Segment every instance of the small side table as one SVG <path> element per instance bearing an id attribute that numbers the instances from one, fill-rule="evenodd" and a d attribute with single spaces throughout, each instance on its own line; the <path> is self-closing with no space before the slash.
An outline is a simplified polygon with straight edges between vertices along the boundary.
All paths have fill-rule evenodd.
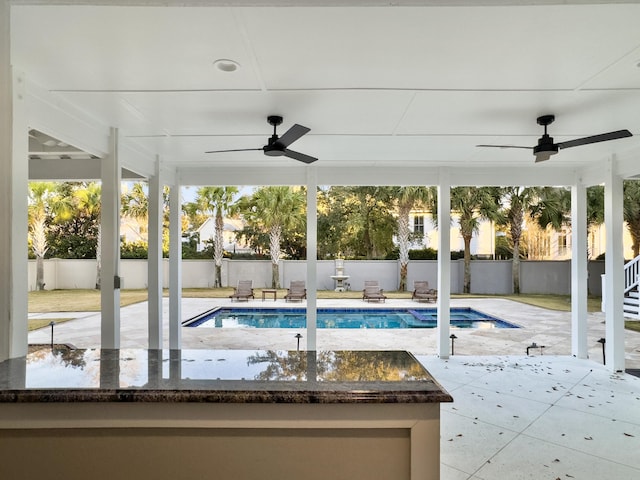
<path id="1" fill-rule="evenodd" d="M 267 294 L 269 294 L 273 296 L 273 301 L 275 302 L 277 298 L 277 290 L 273 289 L 263 289 L 262 292 L 262 300 L 264 303 Z"/>

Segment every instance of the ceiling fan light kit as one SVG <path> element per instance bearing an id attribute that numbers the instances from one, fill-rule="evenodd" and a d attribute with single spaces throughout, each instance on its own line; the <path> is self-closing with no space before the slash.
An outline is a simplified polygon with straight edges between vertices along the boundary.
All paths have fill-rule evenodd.
<path id="1" fill-rule="evenodd" d="M 479 147 L 504 148 L 517 148 L 532 149 L 533 153 L 536 158 L 535 163 L 549 160 L 551 156 L 557 154 L 559 150 L 579 146 L 624 138 L 632 136 L 630 130 L 620 130 L 558 143 L 554 143 L 553 137 L 549 136 L 547 132 L 547 127 L 556 120 L 554 115 L 549 114 L 541 116 L 537 118 L 537 124 L 544 126 L 544 134 L 540 137 L 536 146 L 530 147 L 511 145 L 476 145 Z"/>

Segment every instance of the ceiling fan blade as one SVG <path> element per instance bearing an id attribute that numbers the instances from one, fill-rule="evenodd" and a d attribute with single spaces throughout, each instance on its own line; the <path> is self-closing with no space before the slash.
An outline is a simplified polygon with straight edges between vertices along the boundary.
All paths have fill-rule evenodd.
<path id="1" fill-rule="evenodd" d="M 301 153 L 287 149 L 284 150 L 284 155 L 287 157 L 309 164 L 314 162 L 318 160 L 317 158 Z"/>
<path id="2" fill-rule="evenodd" d="M 209 151 L 204 152 L 206 153 L 222 153 L 233 152 L 252 151 L 261 151 L 264 149 L 262 148 L 254 148 L 250 149 L 235 149 L 227 150 Z"/>
<path id="3" fill-rule="evenodd" d="M 512 145 L 496 145 L 482 144 L 480 145 L 476 145 L 476 147 L 482 147 L 497 148 L 506 149 L 510 148 L 527 149 L 531 150 L 533 147 L 518 146 Z"/>
<path id="4" fill-rule="evenodd" d="M 628 130 L 620 130 L 602 134 L 586 137 L 559 143 L 557 145 L 558 148 L 561 149 L 579 146 L 589 144 L 607 141 L 624 138 L 632 136 L 631 132 Z"/>
<path id="5" fill-rule="evenodd" d="M 302 126 L 298 124 L 294 124 L 291 128 L 284 133 L 276 142 L 281 145 L 285 148 L 310 131 L 310 129 L 306 127 Z"/>

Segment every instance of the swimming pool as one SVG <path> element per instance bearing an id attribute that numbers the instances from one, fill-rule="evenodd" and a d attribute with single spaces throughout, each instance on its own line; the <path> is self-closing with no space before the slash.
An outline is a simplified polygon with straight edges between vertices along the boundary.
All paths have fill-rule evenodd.
<path id="1" fill-rule="evenodd" d="M 317 328 L 377 329 L 420 328 L 435 328 L 437 324 L 437 312 L 435 308 L 399 309 L 353 309 L 319 308 L 317 312 Z M 215 308 L 184 322 L 183 326 L 188 327 L 221 328 L 306 328 L 306 310 L 302 308 Z M 470 308 L 451 308 L 451 328 L 472 328 L 481 329 L 504 328 L 519 328 L 519 326 Z"/>

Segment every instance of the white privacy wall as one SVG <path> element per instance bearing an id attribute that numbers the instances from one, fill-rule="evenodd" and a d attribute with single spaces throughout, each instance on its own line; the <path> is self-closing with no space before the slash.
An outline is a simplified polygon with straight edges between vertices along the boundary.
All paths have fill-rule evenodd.
<path id="1" fill-rule="evenodd" d="M 571 294 L 571 261 L 521 261 L 521 292 L 533 294 Z M 49 259 L 44 261 L 44 273 L 45 289 L 94 289 L 96 280 L 96 260 Z M 346 281 L 349 290 L 362 291 L 365 280 L 377 280 L 385 291 L 397 290 L 400 278 L 400 265 L 396 260 L 346 261 L 344 265 L 345 274 L 350 276 Z M 498 261 L 471 261 L 471 293 L 482 294 L 512 294 L 511 260 Z M 229 260 L 224 259 L 222 267 L 222 284 L 228 286 L 235 286 L 239 280 L 252 279 L 254 288 L 271 288 L 271 261 Z M 183 260 L 182 275 L 183 288 L 212 288 L 214 284 L 214 260 Z M 147 289 L 147 260 L 121 260 L 121 271 L 124 289 Z M 418 260 L 409 262 L 407 290 L 411 290 L 415 280 L 427 280 L 432 287 L 437 288 L 437 262 L 433 260 Z M 306 261 L 283 260 L 279 266 L 280 283 L 282 288 L 287 288 L 292 280 L 304 280 L 306 276 Z M 319 291 L 335 289 L 335 281 L 329 277 L 335 273 L 334 261 L 318 261 L 317 282 Z M 598 297 L 601 293 L 600 275 L 604 272 L 604 261 L 589 262 L 589 293 Z M 463 293 L 464 260 L 453 260 L 451 272 L 451 293 Z M 36 260 L 30 260 L 28 266 L 29 290 L 35 290 Z M 169 288 L 169 260 L 163 259 L 163 288 Z"/>

